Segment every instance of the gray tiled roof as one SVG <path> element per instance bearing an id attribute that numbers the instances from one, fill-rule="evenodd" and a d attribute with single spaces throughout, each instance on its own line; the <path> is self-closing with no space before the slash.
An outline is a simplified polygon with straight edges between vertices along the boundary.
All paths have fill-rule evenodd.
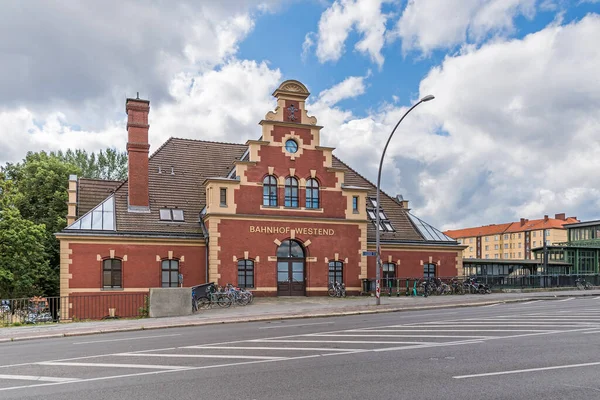
<path id="1" fill-rule="evenodd" d="M 106 183 L 107 188 L 120 184 L 115 192 L 117 229 L 118 233 L 202 236 L 202 230 L 199 221 L 199 214 L 205 205 L 204 180 L 210 177 L 226 177 L 231 170 L 235 161 L 241 159 L 247 149 L 247 145 L 175 138 L 171 138 L 160 147 L 149 159 L 149 187 L 150 213 L 137 213 L 128 211 L 127 202 L 128 191 L 127 182 Z M 381 237 L 383 242 L 427 242 L 409 216 L 408 210 L 403 208 L 399 202 L 382 192 L 381 205 L 396 232 L 382 232 Z M 376 197 L 376 186 L 340 160 L 333 156 L 332 167 L 345 169 L 345 186 L 368 189 L 368 197 Z M 185 222 L 166 222 L 159 219 L 159 208 L 178 208 L 184 211 Z M 375 225 L 368 223 L 368 241 L 375 241 Z M 85 185 L 81 187 L 81 198 L 91 199 L 92 195 L 84 192 L 92 189 Z M 105 193 L 104 197 L 98 198 L 95 204 L 85 206 L 89 209 L 103 200 L 110 193 Z"/>
<path id="2" fill-rule="evenodd" d="M 79 178 L 78 183 L 78 197 L 77 218 L 82 216 L 94 207 L 103 201 L 121 185 L 122 181 Z"/>
<path id="3" fill-rule="evenodd" d="M 205 204 L 205 192 L 202 184 L 207 177 L 226 176 L 229 171 L 233 161 L 240 158 L 246 149 L 246 145 L 171 138 L 152 155 L 149 160 L 149 183 L 150 213 L 136 213 L 128 212 L 127 201 L 128 189 L 126 184 L 122 185 L 116 192 L 117 231 L 125 232 L 166 233 L 197 235 L 203 235 L 199 221 L 199 214 Z M 159 208 L 178 208 L 184 211 L 185 222 L 166 222 L 159 219 Z"/>

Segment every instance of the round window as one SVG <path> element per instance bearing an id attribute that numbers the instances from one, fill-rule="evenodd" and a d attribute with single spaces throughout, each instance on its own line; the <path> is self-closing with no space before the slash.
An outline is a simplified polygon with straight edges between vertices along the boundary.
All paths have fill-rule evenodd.
<path id="1" fill-rule="evenodd" d="M 296 153 L 298 150 L 298 145 L 295 140 L 290 139 L 286 141 L 285 146 L 286 150 L 291 153 Z"/>

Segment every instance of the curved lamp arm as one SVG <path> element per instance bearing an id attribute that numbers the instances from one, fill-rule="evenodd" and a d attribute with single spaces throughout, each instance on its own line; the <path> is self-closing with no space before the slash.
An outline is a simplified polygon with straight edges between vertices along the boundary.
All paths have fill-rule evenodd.
<path id="1" fill-rule="evenodd" d="M 376 204 L 377 202 L 376 217 L 376 294 L 376 305 L 380 305 L 380 289 L 381 267 L 380 240 L 380 214 L 379 210 L 380 206 L 380 191 L 381 177 L 383 162 L 388 146 L 395 132 L 400 124 L 409 113 L 420 104 L 434 99 L 434 95 L 426 95 L 415 104 L 409 108 L 397 123 L 388 138 L 383 150 L 380 161 L 378 173 L 377 183 Z"/>

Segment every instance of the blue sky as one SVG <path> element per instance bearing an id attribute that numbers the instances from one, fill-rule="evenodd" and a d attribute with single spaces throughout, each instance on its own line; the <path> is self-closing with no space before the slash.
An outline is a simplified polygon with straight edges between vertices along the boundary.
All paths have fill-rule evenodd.
<path id="1" fill-rule="evenodd" d="M 365 116 L 368 109 L 375 108 L 383 102 L 392 102 L 394 95 L 399 97 L 404 104 L 408 104 L 418 96 L 419 83 L 427 74 L 431 68 L 439 64 L 447 54 L 458 51 L 464 43 L 458 44 L 452 48 L 436 50 L 426 57 L 416 50 L 403 53 L 400 39 L 383 48 L 382 54 L 385 58 L 385 64 L 380 69 L 363 55 L 353 50 L 352 45 L 359 40 L 359 34 L 351 32 L 347 40 L 343 57 L 335 62 L 320 63 L 313 51 L 302 57 L 302 46 L 306 33 L 316 31 L 322 14 L 330 2 L 314 1 L 297 1 L 282 6 L 275 12 L 257 12 L 255 28 L 239 46 L 239 58 L 269 61 L 270 65 L 281 69 L 285 79 L 294 79 L 310 83 L 310 89 L 315 94 L 332 86 L 349 76 L 366 76 L 370 71 L 369 89 L 365 94 L 356 98 L 343 100 L 340 105 L 352 111 L 356 116 Z M 600 3 L 587 3 L 571 1 L 551 10 L 538 9 L 533 18 L 519 16 L 514 19 L 516 31 L 506 37 L 513 38 L 522 38 L 528 34 L 537 32 L 560 18 L 564 24 L 579 20 L 588 13 L 600 12 Z M 406 5 L 404 0 L 383 5 L 383 12 L 398 15 Z M 393 20 L 386 23 L 389 28 L 393 28 Z"/>
<path id="2" fill-rule="evenodd" d="M 394 124 L 418 98 L 431 93 L 437 98 L 420 106 L 405 120 L 390 145 L 384 166 L 383 189 L 391 195 L 402 194 L 419 217 L 443 229 L 537 218 L 562 212 L 583 219 L 600 219 L 600 63 L 600 0 L 318 0 L 298 1 L 262 0 L 185 0 L 169 3 L 158 0 L 106 0 L 100 8 L 94 0 L 81 0 L 75 8 L 61 2 L 34 0 L 27 2 L 3 2 L 0 11 L 0 163 L 20 161 L 28 151 L 82 148 L 92 152 L 107 147 L 126 148 L 124 99 L 138 93 L 151 101 L 150 130 L 151 149 L 155 149 L 171 136 L 242 143 L 261 134 L 257 124 L 275 105 L 271 92 L 285 79 L 298 79 L 310 89 L 309 111 L 323 127 L 322 144 L 336 148 L 336 155 L 374 182 L 381 150 Z"/>

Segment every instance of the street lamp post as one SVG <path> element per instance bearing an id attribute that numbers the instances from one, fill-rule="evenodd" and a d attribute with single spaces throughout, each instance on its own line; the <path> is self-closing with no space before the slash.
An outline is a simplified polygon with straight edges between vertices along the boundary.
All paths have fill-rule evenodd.
<path id="1" fill-rule="evenodd" d="M 406 112 L 397 123 L 391 133 L 387 141 L 383 150 L 379 166 L 377 182 L 376 205 L 377 209 L 376 210 L 376 305 L 380 305 L 380 294 L 381 290 L 380 286 L 381 270 L 382 265 L 381 261 L 380 242 L 380 190 L 382 166 L 385 154 L 388 146 L 396 130 L 405 117 L 415 108 L 420 104 L 434 99 L 434 95 L 426 95 L 410 108 Z"/>

